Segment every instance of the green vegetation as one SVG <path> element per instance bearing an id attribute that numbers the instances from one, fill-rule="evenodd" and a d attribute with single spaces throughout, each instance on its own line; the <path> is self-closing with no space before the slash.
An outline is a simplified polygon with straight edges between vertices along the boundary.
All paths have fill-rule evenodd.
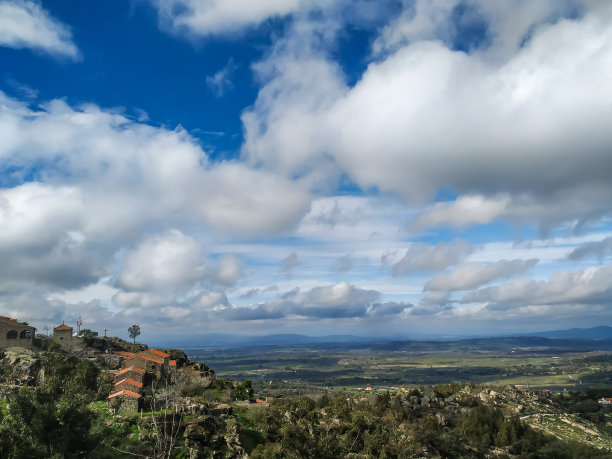
<path id="1" fill-rule="evenodd" d="M 463 362 L 487 361 L 487 367 L 509 373 L 517 363 L 531 380 L 547 368 L 571 368 L 585 375 L 608 364 L 601 353 L 567 354 L 543 356 L 536 352 L 518 360 L 500 355 L 497 363 L 491 351 L 477 357 L 461 354 L 457 349 L 434 355 L 365 349 L 353 350 L 350 354 L 289 349 L 276 358 L 270 350 L 257 357 L 249 354 L 228 359 L 256 378 L 201 378 L 195 371 L 178 372 L 145 388 L 143 412 L 114 413 L 105 401 L 113 384 L 112 374 L 92 361 L 78 358 L 51 344 L 49 349 L 33 357 L 33 353 L 12 351 L 10 359 L 35 360 L 30 367 L 0 365 L 1 388 L 11 402 L 0 402 L 0 457 L 16 458 L 77 457 L 113 458 L 134 457 L 244 457 L 245 453 L 254 458 L 407 458 L 411 457 L 586 458 L 612 457 L 612 408 L 596 402 L 599 397 L 612 395 L 612 387 L 561 391 L 537 391 L 520 387 L 437 380 L 437 384 L 406 383 L 405 379 L 392 380 L 389 374 L 403 375 L 407 367 L 431 375 L 439 369 L 456 368 Z M 360 367 L 373 387 L 330 384 L 330 379 L 317 380 L 333 366 L 345 369 Z M 479 365 L 462 370 L 476 377 L 483 367 Z M 273 371 L 295 376 L 290 379 L 271 379 Z M 255 368 L 246 370 L 247 364 L 259 361 Z M 335 380 L 346 382 L 340 371 Z"/>
<path id="2" fill-rule="evenodd" d="M 254 390 L 298 395 L 311 389 L 340 388 L 354 389 L 369 386 L 393 391 L 392 387 L 413 387 L 471 381 L 477 384 L 496 385 L 512 385 L 533 389 L 568 390 L 583 391 L 589 388 L 612 385 L 611 351 L 597 351 L 572 347 L 547 347 L 542 344 L 535 346 L 528 342 L 522 346 L 513 341 L 507 346 L 495 344 L 494 340 L 479 340 L 480 346 L 471 341 L 464 342 L 421 343 L 417 342 L 401 345 L 330 345 L 268 346 L 215 350 L 192 350 L 189 358 L 206 361 L 221 376 L 239 380 L 252 379 Z"/>
<path id="3" fill-rule="evenodd" d="M 316 457 L 321 458 L 354 457 L 379 457 L 390 458 L 431 456 L 454 457 L 486 457 L 494 450 L 503 457 L 541 458 L 610 457 L 607 453 L 581 444 L 561 441 L 534 429 L 515 416 L 507 416 L 499 409 L 480 404 L 469 410 L 467 416 L 448 413 L 442 417 L 440 411 L 431 407 L 414 412 L 399 400 L 383 396 L 376 396 L 365 399 L 348 399 L 339 396 L 323 398 L 316 402 L 306 397 L 293 397 L 275 402 L 268 410 L 260 411 L 256 419 L 256 428 L 263 433 L 263 442 L 252 451 L 252 458 Z"/>
<path id="4" fill-rule="evenodd" d="M 0 445 L 0 455 L 4 457 L 41 457 L 64 456 L 91 451 L 99 441 L 92 431 L 95 416 L 88 406 L 98 395 L 100 370 L 97 365 L 87 360 L 80 360 L 67 354 L 55 347 L 44 355 L 41 363 L 44 374 L 44 381 L 37 387 L 22 387 L 16 397 L 11 401 L 9 409 L 0 426 L 2 441 Z"/>

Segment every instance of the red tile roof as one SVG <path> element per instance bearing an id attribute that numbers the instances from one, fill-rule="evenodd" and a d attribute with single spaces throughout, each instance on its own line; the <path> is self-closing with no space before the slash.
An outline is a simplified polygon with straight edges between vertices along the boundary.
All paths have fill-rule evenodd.
<path id="1" fill-rule="evenodd" d="M 160 350 L 156 349 L 149 349 L 148 352 L 149 352 L 163 358 L 170 357 L 170 355 Z"/>
<path id="2" fill-rule="evenodd" d="M 64 324 L 60 325 L 59 326 L 54 328 L 54 330 L 72 330 L 72 327 L 69 326 Z"/>
<path id="3" fill-rule="evenodd" d="M 125 382 L 126 382 L 129 384 L 139 388 L 142 388 L 143 384 L 130 378 L 125 378 L 120 381 L 116 382 L 114 385 L 116 386 Z"/>
<path id="4" fill-rule="evenodd" d="M 178 366 L 177 365 L 177 364 L 176 360 L 169 360 L 169 366 L 174 367 Z"/>
<path id="5" fill-rule="evenodd" d="M 132 366 L 126 368 L 124 368 L 118 371 L 115 376 L 118 376 L 130 371 L 137 373 L 144 374 L 145 372 L 145 370 L 141 368 Z"/>
<path id="6" fill-rule="evenodd" d="M 123 351 L 116 351 L 115 354 L 123 355 L 124 356 L 128 357 L 132 357 L 136 355 L 137 354 L 129 352 Z"/>
<path id="7" fill-rule="evenodd" d="M 124 390 L 108 395 L 107 399 L 109 399 L 113 398 L 117 396 L 124 395 L 134 398 L 141 398 L 141 395 L 130 391 Z"/>
<path id="8" fill-rule="evenodd" d="M 0 320 L 1 319 L 14 322 L 18 321 L 16 319 L 3 316 L 0 316 Z"/>
<path id="9" fill-rule="evenodd" d="M 141 358 L 145 360 L 151 361 L 155 363 L 161 364 L 165 363 L 161 360 L 158 360 L 141 354 L 137 354 L 127 360 L 130 360 L 134 358 Z"/>

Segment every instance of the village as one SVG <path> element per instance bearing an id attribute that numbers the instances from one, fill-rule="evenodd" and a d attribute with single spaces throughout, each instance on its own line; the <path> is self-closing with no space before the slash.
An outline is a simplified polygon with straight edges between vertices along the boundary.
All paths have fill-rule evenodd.
<path id="1" fill-rule="evenodd" d="M 113 376 L 113 386 L 107 398 L 109 408 L 116 412 L 137 412 L 143 409 L 144 394 L 146 389 L 158 385 L 167 386 L 173 376 L 188 380 L 193 380 L 202 385 L 211 385 L 215 379 L 215 372 L 201 362 L 190 362 L 184 352 L 178 349 L 172 349 L 165 351 L 158 349 L 149 349 L 145 344 L 120 342 L 117 338 L 104 336 L 92 338 L 86 332 L 84 337 L 81 329 L 76 332 L 73 327 L 63 323 L 53 328 L 50 340 L 65 351 L 77 355 L 81 358 L 96 361 Z M 42 338 L 36 336 L 36 328 L 12 318 L 0 316 L 0 349 L 21 348 L 32 351 L 43 347 Z M 79 321 L 76 327 L 81 327 Z"/>

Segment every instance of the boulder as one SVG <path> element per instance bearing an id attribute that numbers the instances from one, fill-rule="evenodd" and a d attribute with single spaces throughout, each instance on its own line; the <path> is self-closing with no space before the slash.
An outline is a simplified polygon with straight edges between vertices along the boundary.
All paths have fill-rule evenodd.
<path id="1" fill-rule="evenodd" d="M 19 347 L 10 347 L 4 351 L 4 355 L 2 362 L 12 368 L 12 382 L 16 385 L 20 386 L 21 385 L 35 383 L 38 377 L 41 366 L 37 353 L 31 350 Z"/>
<path id="2" fill-rule="evenodd" d="M 171 360 L 176 360 L 177 366 L 177 368 L 183 367 L 189 363 L 189 360 L 185 352 L 180 349 L 167 349 L 165 352 L 169 354 Z"/>

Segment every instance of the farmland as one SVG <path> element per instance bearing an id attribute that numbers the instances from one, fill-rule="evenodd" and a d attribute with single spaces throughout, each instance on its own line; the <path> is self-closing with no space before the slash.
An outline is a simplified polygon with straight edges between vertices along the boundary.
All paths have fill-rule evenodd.
<path id="1" fill-rule="evenodd" d="M 611 385 L 612 374 L 610 342 L 605 341 L 553 340 L 528 338 L 469 340 L 449 342 L 433 342 L 345 343 L 253 346 L 221 349 L 188 349 L 189 358 L 205 361 L 216 370 L 218 376 L 235 379 L 252 379 L 256 387 L 272 391 L 304 389 L 340 389 L 355 390 L 368 388 L 392 390 L 427 385 L 464 382 L 493 385 L 506 385 L 551 391 L 576 390 Z"/>

